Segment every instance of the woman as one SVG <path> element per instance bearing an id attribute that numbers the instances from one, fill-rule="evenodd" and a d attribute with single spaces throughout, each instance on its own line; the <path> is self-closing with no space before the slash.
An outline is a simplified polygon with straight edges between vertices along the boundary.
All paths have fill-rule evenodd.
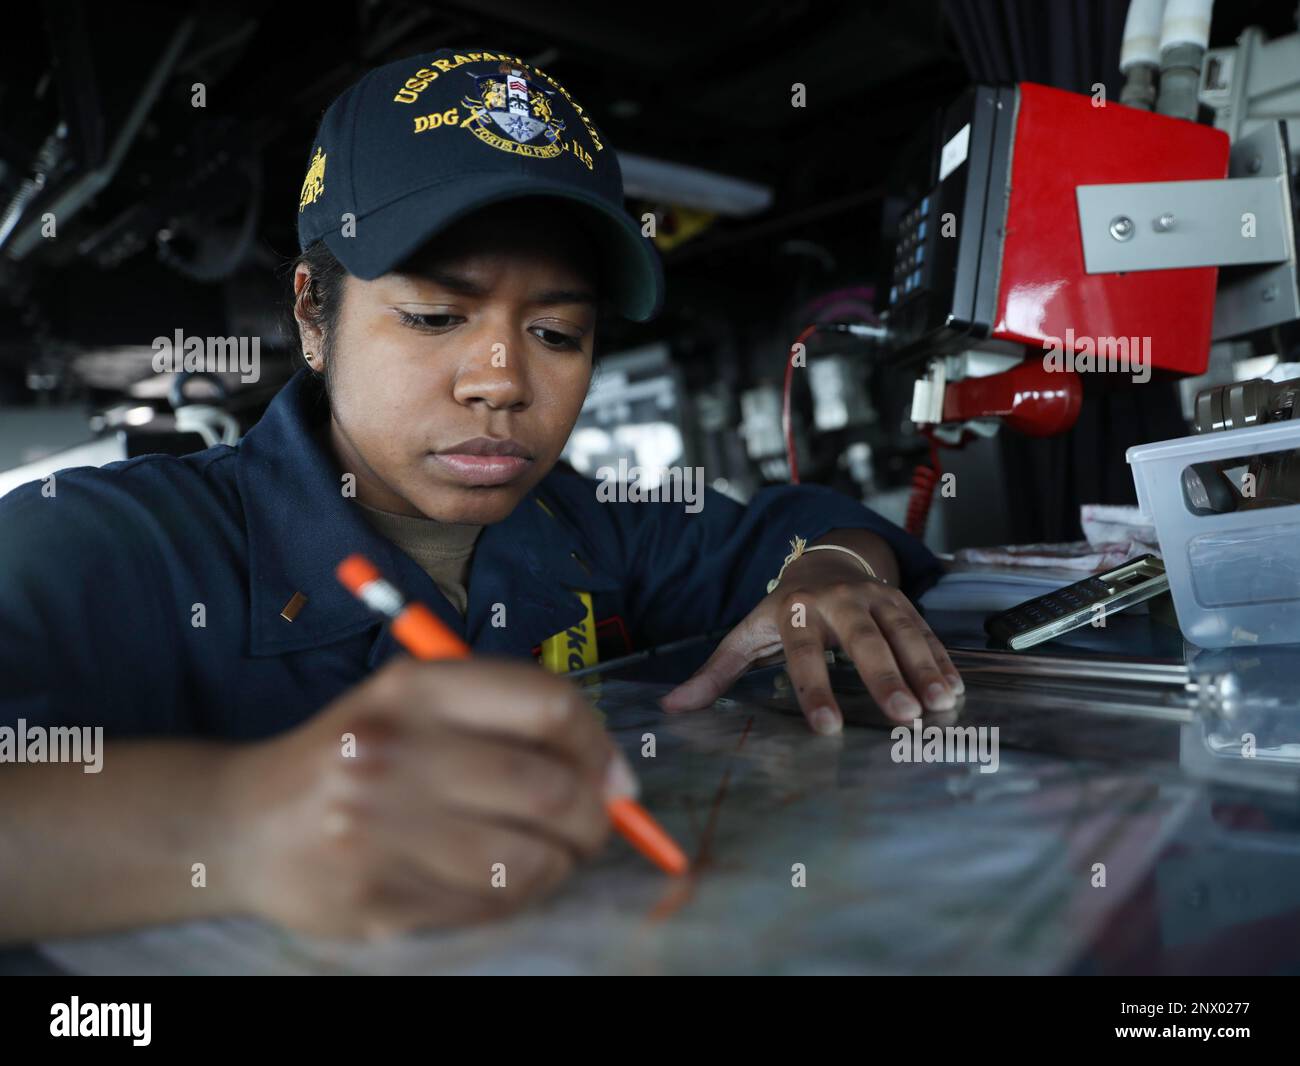
<path id="1" fill-rule="evenodd" d="M 606 838 L 605 795 L 636 791 L 635 777 L 574 687 L 528 660 L 539 654 L 552 671 L 590 661 L 603 633 L 620 632 L 637 646 L 731 626 L 707 664 L 663 699 L 669 712 L 708 707 L 756 658 L 783 650 L 800 704 L 816 732 L 837 733 L 843 721 L 828 684 L 824 647 L 847 647 L 875 699 L 898 720 L 953 705 L 963 686 L 947 655 L 904 595 L 934 578 L 938 564 L 924 548 L 853 501 L 816 486 L 765 489 L 746 509 L 710 490 L 691 511 L 676 503 L 607 502 L 593 482 L 554 468 L 589 390 L 598 307 L 644 321 L 659 309 L 663 283 L 655 252 L 623 209 L 621 176 L 610 146 L 563 86 L 513 55 L 447 50 L 373 70 L 324 114 L 300 195 L 295 307 L 305 364 L 239 446 L 62 472 L 0 500 L 0 662 L 5 680 L 0 726 L 104 728 L 101 774 L 63 763 L 0 769 L 4 892 L 0 936 L 25 939 L 222 914 L 251 914 L 321 934 L 364 935 L 495 915 L 551 888 Z M 333 577 L 337 562 L 354 551 L 366 554 L 411 597 L 425 601 L 484 658 L 416 665 Z M 785 560 L 795 536 L 820 549 Z"/>

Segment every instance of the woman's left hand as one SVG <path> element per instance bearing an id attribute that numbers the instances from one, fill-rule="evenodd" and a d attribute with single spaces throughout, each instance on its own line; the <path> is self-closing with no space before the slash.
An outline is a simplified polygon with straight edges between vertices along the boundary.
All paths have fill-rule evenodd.
<path id="1" fill-rule="evenodd" d="M 827 734 L 841 731 L 844 718 L 832 692 L 825 652 L 828 647 L 841 647 L 852 659 L 871 696 L 890 718 L 908 723 L 922 712 L 951 710 L 965 687 L 942 644 L 902 592 L 868 575 L 857 561 L 843 552 L 822 551 L 803 554 L 787 567 L 778 587 L 724 638 L 707 662 L 692 677 L 664 696 L 660 705 L 671 713 L 709 706 L 757 661 L 784 650 L 787 671 L 800 706 L 814 731 Z"/>

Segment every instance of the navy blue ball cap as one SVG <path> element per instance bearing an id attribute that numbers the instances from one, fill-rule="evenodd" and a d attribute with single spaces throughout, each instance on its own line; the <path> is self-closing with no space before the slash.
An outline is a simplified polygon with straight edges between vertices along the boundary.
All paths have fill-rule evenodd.
<path id="1" fill-rule="evenodd" d="M 662 306 L 664 283 L 659 253 L 625 209 L 622 175 L 615 153 L 587 113 L 555 79 L 508 52 L 441 50 L 377 67 L 341 95 L 327 108 L 312 146 L 300 197 L 298 230 L 300 251 L 321 239 L 351 274 L 369 281 L 395 269 L 438 233 L 468 214 L 500 202 L 527 197 L 553 197 L 587 207 L 588 232 L 600 251 L 602 275 L 621 314 L 637 322 L 652 319 Z"/>

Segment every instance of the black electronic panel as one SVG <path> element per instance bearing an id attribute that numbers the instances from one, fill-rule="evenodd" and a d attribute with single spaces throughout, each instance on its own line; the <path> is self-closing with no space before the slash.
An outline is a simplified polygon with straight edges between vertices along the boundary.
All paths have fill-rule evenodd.
<path id="1" fill-rule="evenodd" d="M 903 215 L 899 228 L 889 303 L 890 326 L 897 354 L 923 356 L 957 350 L 989 335 L 996 312 L 998 278 L 1006 213 L 1017 90 L 981 86 L 971 89 L 945 113 L 933 162 L 931 191 Z"/>

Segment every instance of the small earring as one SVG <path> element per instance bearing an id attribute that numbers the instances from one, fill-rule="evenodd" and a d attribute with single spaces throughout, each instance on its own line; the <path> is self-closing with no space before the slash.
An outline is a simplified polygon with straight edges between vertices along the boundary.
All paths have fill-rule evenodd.
<path id="1" fill-rule="evenodd" d="M 314 354 L 311 350 L 304 350 L 304 357 L 306 361 L 310 364 L 312 361 Z"/>

